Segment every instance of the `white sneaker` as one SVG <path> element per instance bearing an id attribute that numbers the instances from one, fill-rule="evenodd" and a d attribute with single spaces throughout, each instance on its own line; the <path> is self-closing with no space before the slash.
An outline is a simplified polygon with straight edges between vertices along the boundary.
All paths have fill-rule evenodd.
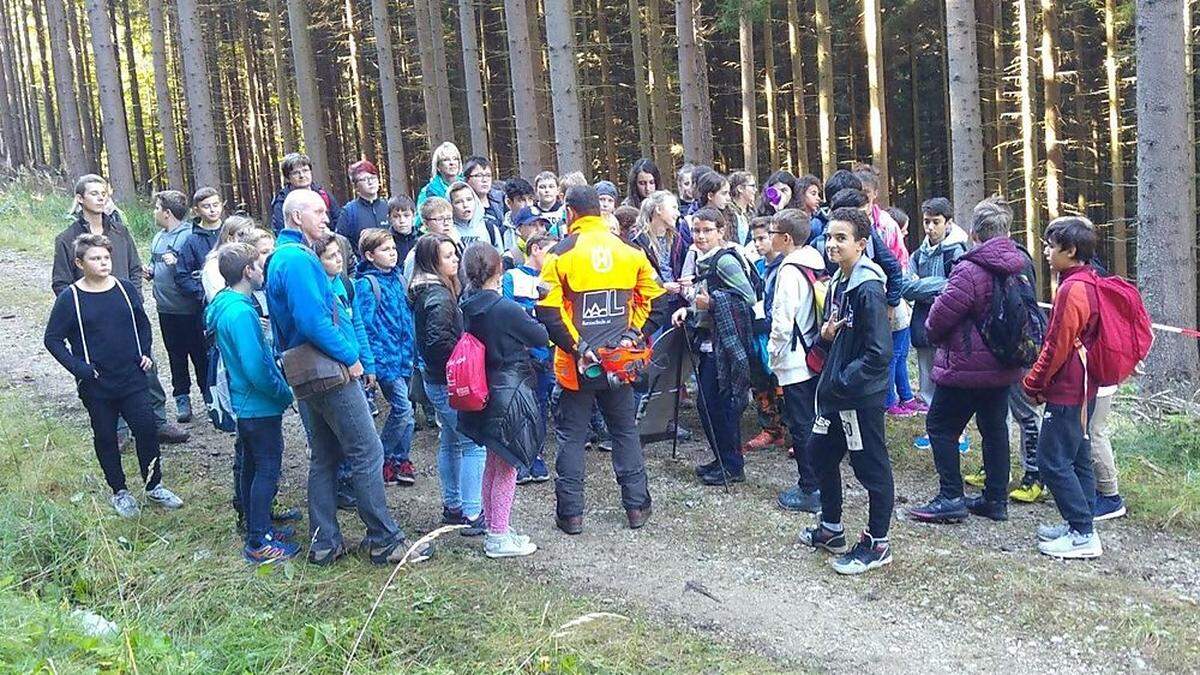
<path id="1" fill-rule="evenodd" d="M 517 557 L 530 555 L 537 550 L 537 546 L 521 536 L 508 533 L 500 535 L 488 533 L 485 539 L 484 549 L 485 555 L 490 558 L 496 558 Z"/>
<path id="2" fill-rule="evenodd" d="M 131 493 L 127 490 L 122 490 L 110 497 L 111 504 L 120 516 L 126 518 L 131 518 L 137 516 L 140 512 L 140 508 L 138 503 Z"/>
<path id="3" fill-rule="evenodd" d="M 1084 535 L 1072 530 L 1066 534 L 1056 539 L 1039 543 L 1038 548 L 1041 553 L 1053 557 L 1063 559 L 1087 559 L 1100 557 L 1103 551 L 1098 533 Z"/>
<path id="4" fill-rule="evenodd" d="M 171 491 L 160 484 L 160 485 L 146 493 L 147 499 L 164 508 L 173 510 L 181 508 L 183 504 L 182 500 Z"/>
<path id="5" fill-rule="evenodd" d="M 1051 525 L 1052 524 L 1040 525 L 1037 528 L 1037 537 L 1040 542 L 1047 542 L 1052 541 L 1064 536 L 1070 532 L 1070 525 L 1064 521 L 1063 523 Z"/>

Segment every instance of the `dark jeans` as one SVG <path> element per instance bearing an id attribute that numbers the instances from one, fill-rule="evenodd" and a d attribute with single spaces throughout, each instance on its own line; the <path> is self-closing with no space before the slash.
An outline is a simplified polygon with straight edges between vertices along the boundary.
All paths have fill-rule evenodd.
<path id="1" fill-rule="evenodd" d="M 237 419 L 237 433 L 243 449 L 243 461 L 239 478 L 241 495 L 244 501 L 247 527 L 246 546 L 250 548 L 258 548 L 271 527 L 271 507 L 278 488 L 283 450 L 282 416 Z"/>
<path id="2" fill-rule="evenodd" d="M 821 492 L 821 521 L 840 524 L 842 516 L 843 490 L 840 466 L 842 459 L 847 453 L 855 476 L 867 491 L 869 500 L 868 531 L 873 538 L 887 537 L 894 506 L 894 486 L 892 468 L 885 443 L 884 430 L 884 409 L 879 407 L 831 414 L 825 434 L 814 431 L 810 437 L 813 461 Z M 849 450 L 846 430 L 841 415 L 854 416 L 857 420 L 861 450 Z"/>
<path id="3" fill-rule="evenodd" d="M 1010 387 L 984 388 L 965 388 L 937 385 L 926 421 L 926 427 L 940 483 L 940 496 L 949 499 L 961 498 L 964 494 L 958 446 L 959 438 L 973 415 L 983 440 L 982 457 L 986 480 L 982 495 L 988 502 L 1003 502 L 1007 500 L 1007 489 L 1010 472 L 1010 451 L 1007 421 Z"/>
<path id="4" fill-rule="evenodd" d="M 233 505 L 235 510 L 239 516 L 245 516 L 244 494 L 242 488 L 242 474 L 244 463 L 244 446 L 240 434 L 235 431 L 233 470 Z"/>
<path id="5" fill-rule="evenodd" d="M 88 413 L 93 433 L 94 449 L 108 484 L 114 494 L 127 488 L 117 437 L 117 424 L 119 416 L 127 421 L 134 438 L 141 476 L 146 490 L 153 490 L 161 481 L 161 462 L 157 432 L 157 426 L 148 389 L 143 389 L 118 398 L 81 398 Z"/>
<path id="6" fill-rule="evenodd" d="M 744 459 L 740 451 L 741 445 L 740 419 L 746 403 L 745 391 L 736 392 L 720 389 L 716 359 L 711 353 L 700 353 L 698 367 L 698 383 L 701 390 L 699 399 L 701 420 L 709 440 L 727 472 L 734 474 L 742 472 L 744 467 Z"/>
<path id="7" fill-rule="evenodd" d="M 593 405 L 598 405 L 612 434 L 613 448 L 611 459 L 625 509 L 646 509 L 651 503 L 641 444 L 636 427 L 633 391 L 629 385 L 615 389 L 575 391 L 562 390 L 555 413 L 556 419 L 555 431 L 557 437 L 556 484 L 557 516 L 562 517 L 582 516 L 584 509 L 585 447 L 589 432 L 589 422 Z"/>
<path id="8" fill-rule="evenodd" d="M 793 441 L 793 451 L 798 473 L 798 487 L 807 494 L 818 489 L 818 483 L 812 460 L 812 453 L 809 441 L 815 417 L 815 395 L 818 378 L 814 377 L 804 382 L 783 386 L 785 419 Z"/>
<path id="9" fill-rule="evenodd" d="M 311 550 L 316 551 L 332 550 L 344 545 L 337 517 L 337 466 L 344 458 L 350 462 L 358 514 L 366 527 L 365 543 L 372 547 L 383 547 L 405 538 L 404 534 L 389 514 L 382 476 L 383 449 L 368 408 L 364 391 L 359 382 L 353 381 L 337 388 L 299 401 L 299 408 L 309 443 L 308 509 L 311 529 Z"/>
<path id="10" fill-rule="evenodd" d="M 208 364 L 208 356 L 204 338 L 202 314 L 172 314 L 158 313 L 164 347 L 167 352 L 171 374 L 172 396 L 182 396 L 190 393 L 191 383 L 188 371 L 188 363 L 190 359 L 201 392 L 205 400 L 208 400 L 207 374 Z"/>
<path id="11" fill-rule="evenodd" d="M 1095 501 L 1096 487 L 1091 454 L 1091 442 L 1084 434 L 1080 405 L 1069 406 L 1046 403 L 1038 445 L 1038 464 L 1043 482 L 1052 494 L 1062 517 L 1073 529 L 1082 534 L 1090 534 L 1093 530 L 1093 510 Z M 1094 398 L 1088 402 L 1089 417 L 1094 409 L 1095 403 Z"/>

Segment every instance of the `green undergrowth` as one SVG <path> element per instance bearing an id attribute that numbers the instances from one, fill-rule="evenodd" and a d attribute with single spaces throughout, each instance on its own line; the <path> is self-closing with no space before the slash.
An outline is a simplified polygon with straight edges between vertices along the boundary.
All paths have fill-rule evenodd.
<path id="1" fill-rule="evenodd" d="M 146 507 L 140 517 L 124 521 L 113 514 L 80 415 L 39 409 L 26 390 L 0 386 L 0 577 L 0 664 L 19 672 L 341 672 L 361 631 L 362 639 L 351 665 L 354 672 L 520 672 L 771 671 L 778 667 L 685 630 L 656 624 L 627 607 L 573 593 L 511 562 L 486 560 L 475 548 L 443 547 L 435 559 L 400 569 L 368 623 L 368 612 L 391 572 L 351 558 L 325 570 L 301 562 L 253 568 L 241 560 L 231 525 L 225 486 L 220 479 L 196 476 L 176 486 L 188 503 L 184 509 L 172 513 Z M 91 612 L 116 625 L 111 635 L 95 637 L 86 633 L 79 612 Z M 136 476 L 136 461 L 126 456 L 126 475 Z M 566 623 L 603 612 L 568 629 Z"/>
<path id="2" fill-rule="evenodd" d="M 0 185 L 0 247 L 46 258 L 52 257 L 54 237 L 74 219 L 69 213 L 73 200 L 68 190 L 42 179 L 25 178 L 18 181 Z M 140 249 L 144 251 L 154 231 L 154 225 L 150 209 L 143 202 L 119 205 L 123 218 L 133 233 Z"/>
<path id="3" fill-rule="evenodd" d="M 1184 414 L 1167 415 L 1160 421 L 1144 421 L 1125 414 L 1116 414 L 1113 419 L 1112 440 L 1119 470 L 1119 489 L 1129 505 L 1131 518 L 1142 520 L 1164 530 L 1200 531 L 1200 419 Z M 1118 401 L 1118 410 L 1129 403 Z"/>

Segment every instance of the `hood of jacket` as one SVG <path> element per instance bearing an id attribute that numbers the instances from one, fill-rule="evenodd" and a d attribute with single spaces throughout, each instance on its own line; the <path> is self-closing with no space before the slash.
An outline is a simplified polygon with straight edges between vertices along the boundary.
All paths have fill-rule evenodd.
<path id="1" fill-rule="evenodd" d="M 494 290 L 486 289 L 471 289 L 463 298 L 460 303 L 460 307 L 466 320 L 484 316 L 487 312 L 501 300 L 502 296 Z"/>
<path id="2" fill-rule="evenodd" d="M 960 261 L 969 261 L 996 275 L 1009 275 L 1019 273 L 1025 265 L 1025 256 L 1011 239 L 1007 237 L 995 237 L 972 248 L 961 256 Z"/>
<path id="3" fill-rule="evenodd" d="M 252 311 L 256 311 L 250 297 L 231 289 L 225 289 L 216 294 L 205 310 L 205 325 L 207 329 L 215 331 L 221 320 L 231 312 L 243 307 L 247 307 Z"/>
<path id="4" fill-rule="evenodd" d="M 845 292 L 851 291 L 867 281 L 878 281 L 886 285 L 886 276 L 881 268 L 867 256 L 864 252 L 851 270 Z M 832 279 L 830 286 L 841 283 L 845 278 L 839 265 Z"/>
<path id="5" fill-rule="evenodd" d="M 782 258 L 781 264 L 796 264 L 811 269 L 817 273 L 823 273 L 825 269 L 825 264 L 823 256 L 812 246 L 805 245 L 797 248 Z M 882 276 L 882 270 L 878 271 Z"/>

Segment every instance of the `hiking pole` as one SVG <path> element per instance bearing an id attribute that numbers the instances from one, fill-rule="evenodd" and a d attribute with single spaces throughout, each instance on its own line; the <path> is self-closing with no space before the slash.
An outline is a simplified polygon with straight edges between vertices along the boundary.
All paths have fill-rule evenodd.
<path id="1" fill-rule="evenodd" d="M 692 371 L 697 381 L 697 405 L 703 427 L 711 449 L 716 456 L 719 467 L 722 472 L 724 492 L 729 495 L 729 475 L 726 469 L 721 455 L 708 411 L 698 370 L 698 358 L 692 358 Z M 690 356 L 692 352 L 691 337 L 685 323 L 685 339 Z"/>
<path id="2" fill-rule="evenodd" d="M 677 449 L 679 434 L 679 417 L 681 398 L 681 392 L 684 386 L 682 379 L 683 363 L 685 356 L 684 350 L 688 350 L 686 330 L 682 338 L 684 344 L 678 350 L 678 361 L 675 374 L 674 410 L 673 427 L 672 452 L 671 455 L 673 460 L 677 458 Z"/>

